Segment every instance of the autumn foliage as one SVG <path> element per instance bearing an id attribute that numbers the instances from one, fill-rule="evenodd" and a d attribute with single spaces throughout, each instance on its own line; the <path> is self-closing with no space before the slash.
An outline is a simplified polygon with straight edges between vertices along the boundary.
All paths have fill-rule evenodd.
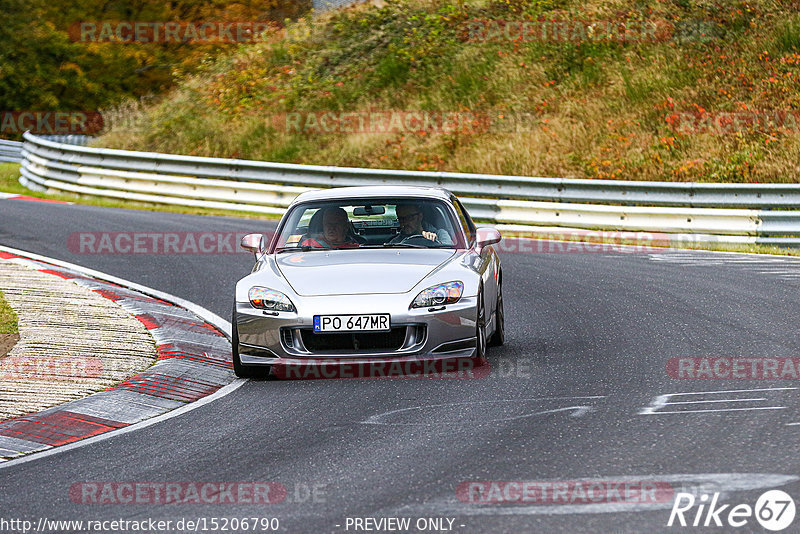
<path id="1" fill-rule="evenodd" d="M 204 44 L 177 42 L 155 43 L 81 42 L 70 35 L 70 28 L 83 21 L 258 21 L 281 27 L 285 19 L 298 17 L 310 8 L 310 2 L 291 0 L 176 0 L 167 2 L 160 0 L 0 0 L 2 19 L 0 26 L 0 111 L 25 111 L 29 110 L 94 112 L 127 99 L 149 97 L 163 93 L 188 73 L 194 72 L 198 66 L 235 49 L 239 44 L 220 43 Z"/>

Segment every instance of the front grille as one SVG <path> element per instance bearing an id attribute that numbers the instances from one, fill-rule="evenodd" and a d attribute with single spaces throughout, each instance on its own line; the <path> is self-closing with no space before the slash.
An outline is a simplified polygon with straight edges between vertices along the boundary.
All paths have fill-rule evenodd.
<path id="1" fill-rule="evenodd" d="M 287 328 L 283 328 L 285 329 L 281 329 L 281 333 L 283 340 L 284 345 L 289 347 L 293 346 L 293 339 L 292 330 Z"/>
<path id="2" fill-rule="evenodd" d="M 313 353 L 336 352 L 395 351 L 402 348 L 406 340 L 408 326 L 392 327 L 390 331 L 384 332 L 354 333 L 315 333 L 311 330 L 305 329 L 300 330 L 303 345 L 308 351 Z"/>

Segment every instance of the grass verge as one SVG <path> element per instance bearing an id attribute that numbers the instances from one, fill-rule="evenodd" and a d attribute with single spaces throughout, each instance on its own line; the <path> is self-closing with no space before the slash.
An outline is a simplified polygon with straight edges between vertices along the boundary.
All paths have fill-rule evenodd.
<path id="1" fill-rule="evenodd" d="M 16 314 L 6 301 L 2 292 L 0 290 L 0 334 L 18 334 L 18 319 Z"/>

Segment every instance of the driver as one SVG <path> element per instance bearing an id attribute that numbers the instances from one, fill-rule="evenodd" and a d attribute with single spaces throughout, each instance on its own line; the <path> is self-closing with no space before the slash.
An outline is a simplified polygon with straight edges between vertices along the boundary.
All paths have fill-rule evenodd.
<path id="1" fill-rule="evenodd" d="M 388 242 L 391 243 L 398 243 L 412 236 L 419 235 L 426 239 L 445 245 L 452 245 L 452 240 L 448 232 L 442 229 L 437 229 L 425 221 L 422 211 L 418 205 L 410 204 L 400 204 L 396 206 L 396 213 L 400 227 L 400 233 Z"/>
<path id="2" fill-rule="evenodd" d="M 322 223 L 323 234 L 316 234 L 307 238 L 301 242 L 301 246 L 307 246 L 325 248 L 352 248 L 360 246 L 349 235 L 349 219 L 346 211 L 340 207 L 331 207 L 327 208 L 323 208 Z"/>

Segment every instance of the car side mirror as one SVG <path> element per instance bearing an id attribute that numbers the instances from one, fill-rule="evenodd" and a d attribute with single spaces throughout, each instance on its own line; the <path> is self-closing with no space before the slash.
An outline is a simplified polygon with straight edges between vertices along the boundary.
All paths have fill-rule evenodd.
<path id="1" fill-rule="evenodd" d="M 264 246 L 264 238 L 263 234 L 252 233 L 244 236 L 241 241 L 241 246 L 242 248 L 251 252 L 257 257 L 263 252 Z"/>
<path id="2" fill-rule="evenodd" d="M 494 228 L 484 227 L 484 228 L 477 228 L 476 248 L 479 253 L 485 247 L 501 242 L 502 237 L 499 231 Z"/>

